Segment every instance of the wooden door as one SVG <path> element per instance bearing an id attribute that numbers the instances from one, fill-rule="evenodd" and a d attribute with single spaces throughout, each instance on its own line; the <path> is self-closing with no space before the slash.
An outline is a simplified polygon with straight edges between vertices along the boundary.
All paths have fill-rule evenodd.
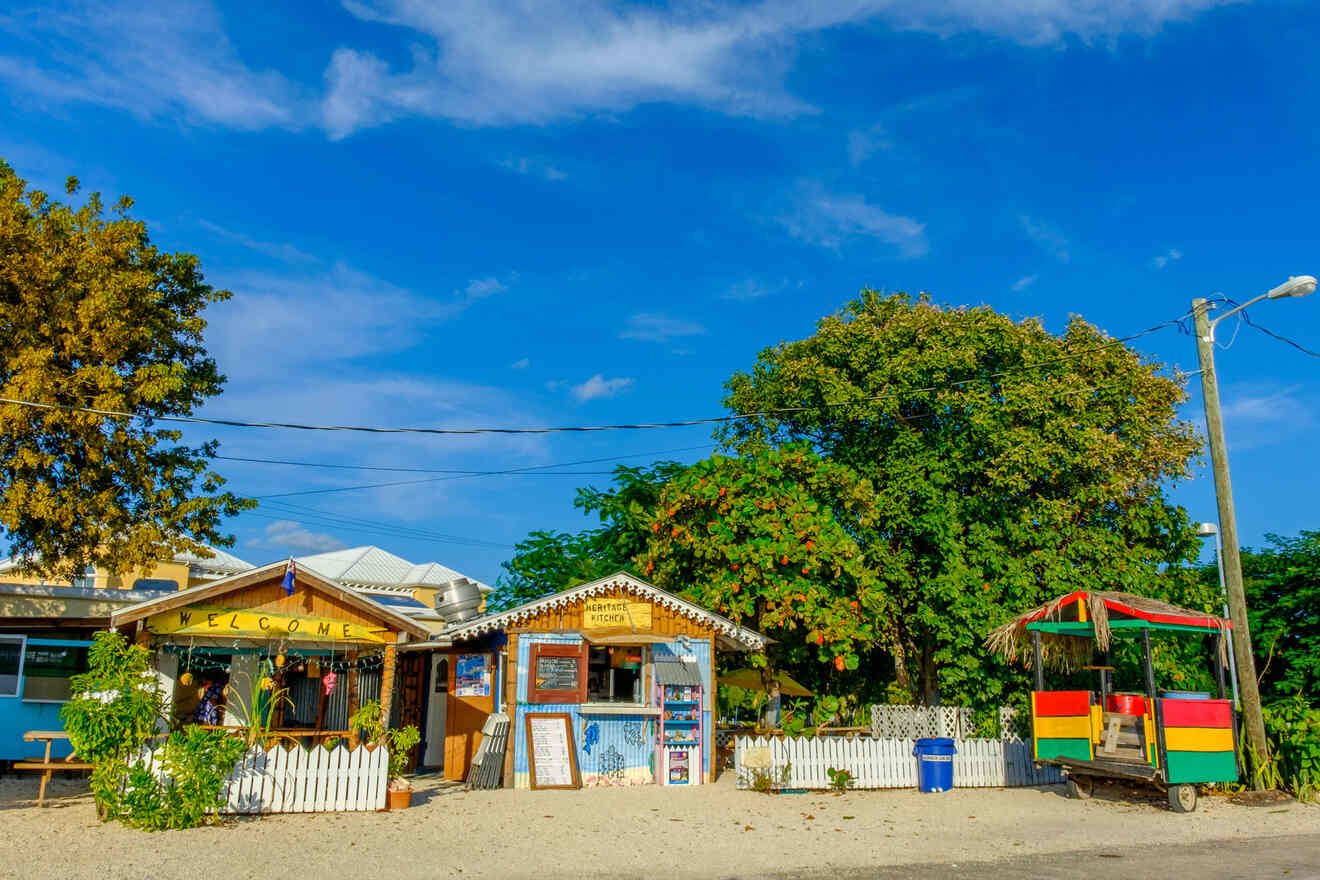
<path id="1" fill-rule="evenodd" d="M 446 779 L 460 781 L 465 780 L 481 738 L 481 731 L 487 718 L 494 710 L 494 669 L 495 655 L 490 653 L 456 653 L 450 656 L 444 771 Z M 479 663 L 484 665 L 484 686 L 474 686 L 473 672 Z"/>
<path id="2" fill-rule="evenodd" d="M 398 669 L 400 699 L 397 726 L 412 725 L 421 729 L 425 686 L 425 669 L 430 657 L 420 652 L 408 652 L 400 655 Z M 410 752 L 407 766 L 411 769 L 416 769 L 420 757 L 419 748 L 415 746 Z"/>

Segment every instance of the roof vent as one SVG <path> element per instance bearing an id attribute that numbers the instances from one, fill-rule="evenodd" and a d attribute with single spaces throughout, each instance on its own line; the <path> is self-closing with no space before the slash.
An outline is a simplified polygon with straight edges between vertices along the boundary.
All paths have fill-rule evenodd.
<path id="1" fill-rule="evenodd" d="M 451 581 L 437 597 L 434 608 L 447 624 L 461 623 L 476 617 L 480 614 L 479 608 L 482 601 L 482 594 L 478 583 L 466 578 Z"/>

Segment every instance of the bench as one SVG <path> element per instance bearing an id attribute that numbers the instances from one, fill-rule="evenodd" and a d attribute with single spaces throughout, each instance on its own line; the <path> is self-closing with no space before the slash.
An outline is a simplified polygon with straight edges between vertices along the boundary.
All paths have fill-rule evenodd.
<path id="1" fill-rule="evenodd" d="M 44 756 L 24 759 L 13 764 L 13 770 L 43 770 L 37 803 L 38 807 L 44 807 L 44 797 L 47 785 L 55 770 L 92 770 L 94 765 L 79 760 L 72 754 L 64 758 L 51 758 L 52 742 L 57 739 L 68 740 L 68 734 L 62 731 L 26 731 L 22 737 L 26 742 L 44 741 L 46 745 Z"/>

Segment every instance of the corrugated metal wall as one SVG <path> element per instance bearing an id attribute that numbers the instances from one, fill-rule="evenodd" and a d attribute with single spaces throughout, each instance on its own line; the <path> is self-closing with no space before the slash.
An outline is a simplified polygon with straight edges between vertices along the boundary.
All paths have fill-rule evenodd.
<path id="1" fill-rule="evenodd" d="M 322 690 L 322 679 L 303 678 L 290 683 L 289 696 L 295 705 L 285 711 L 286 722 L 293 722 L 299 725 L 314 725 L 320 705 Z M 346 730 L 348 722 L 348 685 L 346 673 L 341 673 L 326 703 L 323 728 L 327 730 Z M 359 705 L 379 698 L 382 674 L 379 669 L 361 671 L 358 675 L 359 693 Z"/>

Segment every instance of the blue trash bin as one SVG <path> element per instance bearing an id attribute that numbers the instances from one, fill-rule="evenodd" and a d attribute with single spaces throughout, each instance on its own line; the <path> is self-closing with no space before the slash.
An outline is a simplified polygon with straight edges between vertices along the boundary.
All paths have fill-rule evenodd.
<path id="1" fill-rule="evenodd" d="M 953 788 L 953 758 L 957 751 L 951 738 L 923 738 L 917 740 L 913 753 L 918 761 L 918 787 L 921 792 L 928 793 L 947 791 Z"/>

